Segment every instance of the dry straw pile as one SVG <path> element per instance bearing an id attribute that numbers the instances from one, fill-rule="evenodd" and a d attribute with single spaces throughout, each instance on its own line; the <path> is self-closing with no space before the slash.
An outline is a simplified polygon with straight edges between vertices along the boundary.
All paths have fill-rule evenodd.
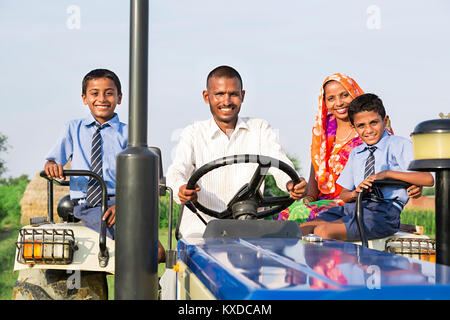
<path id="1" fill-rule="evenodd" d="M 31 217 L 47 216 L 48 211 L 47 206 L 47 180 L 39 176 L 38 172 L 27 186 L 23 197 L 20 202 L 21 210 L 21 225 L 29 225 Z M 57 222 L 61 222 L 57 214 L 57 204 L 61 198 L 69 193 L 69 186 L 60 186 L 56 184 L 53 184 L 53 205 L 54 220 Z M 70 169 L 70 164 L 67 164 L 63 169 Z"/>

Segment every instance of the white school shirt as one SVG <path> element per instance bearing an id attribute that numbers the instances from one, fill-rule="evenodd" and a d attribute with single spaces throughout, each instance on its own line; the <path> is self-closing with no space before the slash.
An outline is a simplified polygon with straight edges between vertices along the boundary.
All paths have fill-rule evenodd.
<path id="1" fill-rule="evenodd" d="M 253 118 L 243 118 L 239 117 L 235 129 L 229 138 L 218 126 L 213 118 L 204 121 L 200 121 L 186 127 L 180 135 L 173 162 L 168 169 L 166 177 L 168 186 L 173 188 L 175 202 L 180 203 L 178 193 L 180 186 L 186 184 L 193 172 L 205 164 L 222 157 L 240 154 L 254 154 L 268 156 L 282 161 L 294 168 L 293 164 L 287 157 L 278 141 L 278 135 L 266 120 Z M 200 188 L 198 195 L 198 200 L 203 206 L 219 212 L 223 211 L 228 203 L 241 187 L 249 182 L 258 165 L 250 163 L 230 165 L 218 168 L 204 175 L 197 183 Z M 205 226 L 201 220 L 185 206 L 180 231 L 183 237 L 202 236 Z M 272 168 L 268 171 L 273 175 L 279 188 L 286 191 L 286 183 L 291 180 L 289 176 L 277 168 Z M 198 211 L 207 222 L 214 218 Z M 261 188 L 263 192 L 264 183 Z"/>

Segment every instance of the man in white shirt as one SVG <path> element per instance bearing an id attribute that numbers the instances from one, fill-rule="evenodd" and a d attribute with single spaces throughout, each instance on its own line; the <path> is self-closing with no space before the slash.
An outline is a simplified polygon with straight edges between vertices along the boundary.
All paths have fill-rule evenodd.
<path id="1" fill-rule="evenodd" d="M 242 79 L 236 70 L 227 66 L 220 66 L 211 71 L 207 79 L 207 89 L 203 91 L 203 99 L 210 107 L 212 118 L 189 125 L 182 131 L 176 150 L 175 158 L 166 175 L 168 185 L 176 192 L 175 200 L 183 205 L 188 201 L 194 202 L 198 201 L 207 208 L 217 211 L 225 210 L 227 204 L 236 193 L 244 184 L 249 182 L 257 167 L 257 164 L 237 164 L 220 167 L 207 174 L 200 179 L 195 190 L 186 190 L 186 184 L 193 172 L 205 164 L 222 157 L 239 154 L 255 154 L 267 156 L 280 160 L 293 167 L 292 163 L 287 157 L 279 143 L 276 134 L 267 121 L 261 119 L 238 117 L 245 93 L 242 87 Z M 302 177 L 295 187 L 288 175 L 277 169 L 268 170 L 274 177 L 279 188 L 290 193 L 290 197 L 296 200 L 302 198 L 306 191 L 306 182 Z M 202 236 L 206 225 L 191 211 L 185 206 L 180 228 L 180 232 L 183 237 L 196 236 Z M 203 219 L 207 222 L 215 218 L 199 212 Z"/>

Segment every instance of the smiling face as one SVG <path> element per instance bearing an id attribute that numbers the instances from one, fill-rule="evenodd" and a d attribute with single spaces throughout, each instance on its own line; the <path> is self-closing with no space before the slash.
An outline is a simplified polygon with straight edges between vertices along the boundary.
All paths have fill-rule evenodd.
<path id="1" fill-rule="evenodd" d="M 118 90 L 113 80 L 106 78 L 97 78 L 89 80 L 86 89 L 86 93 L 82 95 L 83 103 L 88 106 L 94 119 L 98 121 L 101 125 L 112 118 L 113 118 L 116 106 L 121 103 L 122 95 L 118 93 Z"/>
<path id="2" fill-rule="evenodd" d="M 348 121 L 348 114 L 347 112 L 349 103 L 354 99 L 345 88 L 343 85 L 336 81 L 332 80 L 325 84 L 324 89 L 324 97 L 328 112 L 333 113 L 337 119 Z"/>
<path id="3" fill-rule="evenodd" d="M 353 119 L 353 124 L 358 134 L 364 142 L 368 145 L 373 145 L 377 143 L 382 137 L 385 131 L 385 128 L 390 118 L 386 115 L 384 119 L 382 117 L 378 112 L 374 111 L 362 111 L 354 114 Z"/>
<path id="4" fill-rule="evenodd" d="M 221 130 L 226 132 L 226 129 L 234 129 L 237 122 L 239 111 L 245 95 L 245 91 L 241 89 L 241 84 L 237 78 L 215 77 L 211 77 L 208 82 L 208 89 L 203 91 L 203 95 L 204 101 L 210 105 L 210 109 L 214 119 Z"/>

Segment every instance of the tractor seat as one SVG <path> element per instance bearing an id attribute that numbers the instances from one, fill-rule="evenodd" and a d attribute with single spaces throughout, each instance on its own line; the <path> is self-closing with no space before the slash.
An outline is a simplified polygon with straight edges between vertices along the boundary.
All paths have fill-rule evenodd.
<path id="1" fill-rule="evenodd" d="M 76 222 L 80 221 L 79 219 L 75 217 L 73 213 L 74 205 L 73 201 L 70 199 L 70 195 L 65 195 L 67 196 L 62 197 L 58 203 L 57 208 L 57 212 L 59 217 L 65 222 Z"/>

